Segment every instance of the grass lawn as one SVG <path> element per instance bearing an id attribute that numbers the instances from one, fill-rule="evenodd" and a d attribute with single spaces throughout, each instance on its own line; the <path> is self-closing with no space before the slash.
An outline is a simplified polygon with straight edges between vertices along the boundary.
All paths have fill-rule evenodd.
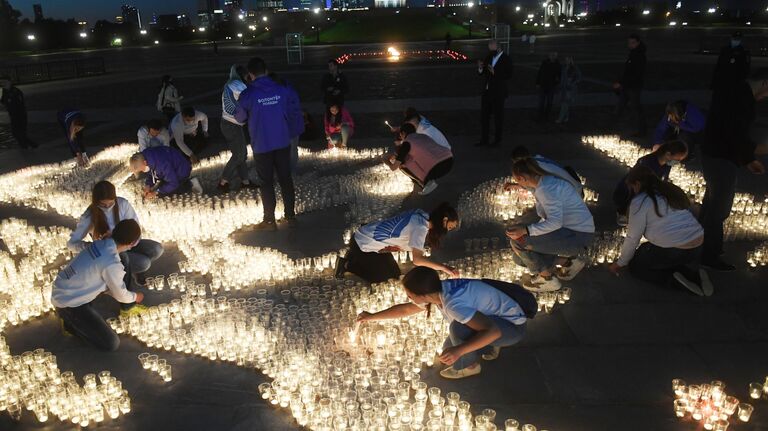
<path id="1" fill-rule="evenodd" d="M 341 20 L 328 29 L 321 29 L 320 36 L 321 43 L 385 42 L 398 42 L 432 40 L 443 40 L 448 32 L 453 39 L 470 37 L 467 28 L 440 16 L 409 16 L 405 14 L 399 15 L 394 14 L 389 16 L 359 16 Z M 485 28 L 473 23 L 472 37 L 488 37 Z M 316 42 L 316 35 L 312 33 L 306 33 L 304 39 L 305 44 L 312 44 Z"/>

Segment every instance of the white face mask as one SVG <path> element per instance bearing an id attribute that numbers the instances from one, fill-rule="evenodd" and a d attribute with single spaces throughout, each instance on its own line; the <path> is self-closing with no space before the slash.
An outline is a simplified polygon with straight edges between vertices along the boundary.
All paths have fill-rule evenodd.
<path id="1" fill-rule="evenodd" d="M 676 160 L 668 160 L 666 163 L 666 165 L 672 167 L 680 164 L 680 161 Z"/>

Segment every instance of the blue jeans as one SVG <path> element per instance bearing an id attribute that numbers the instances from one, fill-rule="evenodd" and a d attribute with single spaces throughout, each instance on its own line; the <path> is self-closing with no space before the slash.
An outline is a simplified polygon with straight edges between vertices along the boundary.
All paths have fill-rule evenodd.
<path id="1" fill-rule="evenodd" d="M 524 266 L 534 273 L 552 270 L 558 257 L 575 257 L 586 251 L 587 247 L 591 244 L 594 234 L 574 231 L 566 228 L 562 228 L 543 235 L 533 236 L 527 235 L 517 240 L 510 241 L 514 253 L 513 260 L 519 265 Z"/>
<path id="2" fill-rule="evenodd" d="M 501 330 L 502 336 L 487 346 L 461 356 L 453 365 L 454 370 L 460 370 L 478 362 L 478 355 L 490 353 L 492 347 L 504 347 L 516 344 L 521 340 L 525 332 L 526 324 L 516 325 L 505 319 L 494 316 L 488 316 Z M 449 337 L 444 341 L 443 349 L 459 345 L 464 343 L 477 333 L 467 325 L 452 320 L 449 329 Z"/>
<path id="3" fill-rule="evenodd" d="M 119 337 L 99 313 L 94 308 L 91 302 L 77 307 L 55 308 L 56 312 L 63 321 L 64 328 L 69 332 L 97 348 L 106 351 L 114 351 L 118 349 L 120 342 Z"/>
<path id="4" fill-rule="evenodd" d="M 135 277 L 148 271 L 152 263 L 162 255 L 164 251 L 162 244 L 152 240 L 142 239 L 136 246 L 129 250 L 120 254 L 120 258 L 126 272 L 125 279 L 126 286 L 130 291 Z"/>

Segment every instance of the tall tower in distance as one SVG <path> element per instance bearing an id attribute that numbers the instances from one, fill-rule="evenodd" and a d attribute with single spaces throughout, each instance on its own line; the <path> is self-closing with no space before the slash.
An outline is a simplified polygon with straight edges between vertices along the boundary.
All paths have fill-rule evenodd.
<path id="1" fill-rule="evenodd" d="M 44 19 L 43 11 L 42 9 L 42 5 L 40 4 L 33 4 L 34 18 L 34 22 L 37 23 Z"/>
<path id="2" fill-rule="evenodd" d="M 122 17 L 124 23 L 135 27 L 141 29 L 142 27 L 141 21 L 140 14 L 139 10 L 135 7 L 130 5 L 124 5 L 121 7 L 122 11 Z"/>

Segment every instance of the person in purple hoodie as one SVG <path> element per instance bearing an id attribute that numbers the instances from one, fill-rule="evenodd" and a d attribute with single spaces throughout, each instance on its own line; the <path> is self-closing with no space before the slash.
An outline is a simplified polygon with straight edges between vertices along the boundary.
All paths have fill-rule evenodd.
<path id="1" fill-rule="evenodd" d="M 689 150 L 695 146 L 700 135 L 704 129 L 706 120 L 704 115 L 698 107 L 691 103 L 685 100 L 678 100 L 667 105 L 665 115 L 659 122 L 655 130 L 653 144 L 658 145 L 673 139 L 678 139 L 684 142 L 688 146 Z"/>
<path id="2" fill-rule="evenodd" d="M 151 199 L 153 198 L 185 193 L 193 189 L 197 192 L 200 187 L 199 183 L 190 180 L 191 162 L 178 150 L 171 147 L 152 147 L 134 154 L 130 159 L 130 169 L 136 175 L 141 172 L 148 173 L 143 193 L 145 198 Z"/>
<path id="3" fill-rule="evenodd" d="M 235 117 L 240 122 L 248 122 L 251 142 L 257 173 L 263 182 L 261 189 L 264 215 L 262 222 L 255 226 L 256 230 L 273 231 L 277 229 L 275 218 L 276 199 L 274 187 L 274 175 L 277 174 L 283 200 L 285 219 L 290 227 L 296 224 L 295 211 L 295 193 L 290 164 L 291 110 L 297 107 L 290 90 L 269 78 L 267 68 L 263 59 L 254 56 L 249 62 L 247 66 L 251 83 L 240 95 Z"/>

